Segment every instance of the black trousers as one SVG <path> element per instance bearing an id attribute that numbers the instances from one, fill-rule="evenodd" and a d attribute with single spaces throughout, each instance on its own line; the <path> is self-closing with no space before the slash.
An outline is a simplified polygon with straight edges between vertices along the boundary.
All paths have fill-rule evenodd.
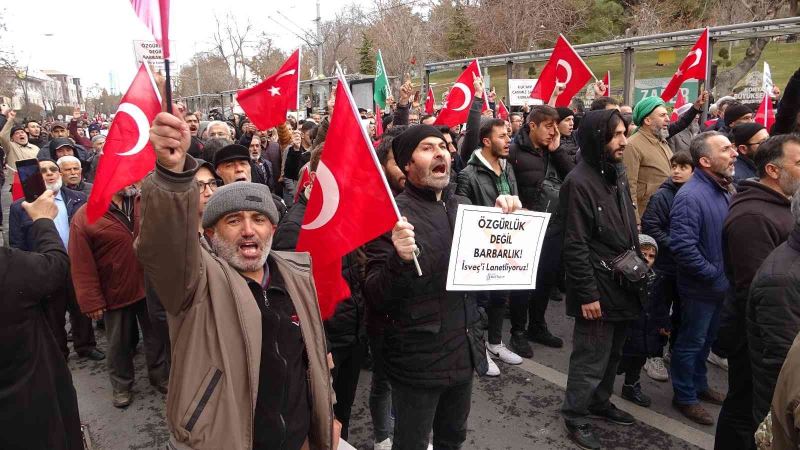
<path id="1" fill-rule="evenodd" d="M 169 370 L 171 363 L 171 345 L 167 320 L 166 313 L 162 303 L 146 278 L 145 279 L 145 288 L 147 309 L 152 329 L 153 329 L 154 338 L 158 340 L 160 346 L 164 347 L 167 374 L 169 374 Z M 136 333 L 136 343 L 138 343 L 138 330 Z"/>
<path id="2" fill-rule="evenodd" d="M 729 369 L 728 374 L 728 393 L 720 411 L 715 436 L 715 450 L 756 450 L 754 436 L 757 426 L 754 421 L 752 399 L 753 395 L 752 372 L 750 364 L 749 347 L 745 345 L 736 351 L 728 354 Z"/>
<path id="3" fill-rule="evenodd" d="M 51 296 L 45 310 L 46 319 L 53 333 L 57 343 L 65 358 L 68 359 L 70 351 L 67 342 L 67 334 L 65 329 L 66 321 L 66 313 L 69 312 L 70 323 L 72 332 L 73 348 L 76 353 L 83 355 L 96 348 L 96 342 L 91 319 L 82 313 L 76 299 L 71 277 L 68 277 L 63 290 Z"/>
<path id="4" fill-rule="evenodd" d="M 149 380 L 152 385 L 166 384 L 168 377 L 165 349 L 154 336 L 147 310 L 146 303 L 143 299 L 137 302 L 122 308 L 106 311 L 105 315 L 106 331 L 108 339 L 107 362 L 112 386 L 115 391 L 128 391 L 133 387 L 134 375 L 133 352 L 135 348 L 134 335 L 138 336 L 137 323 L 141 327 L 144 343 L 144 351 L 148 369 Z"/>
<path id="5" fill-rule="evenodd" d="M 334 411 L 335 417 L 342 423 L 341 438 L 348 439 L 349 422 L 357 388 L 360 371 L 365 352 L 365 346 L 363 342 L 358 342 L 353 345 L 346 347 L 332 349 L 331 352 L 334 363 L 334 369 L 332 370 L 333 388 L 336 395 L 336 403 L 334 406 Z"/>
<path id="6" fill-rule="evenodd" d="M 406 385 L 392 380 L 392 400 L 396 414 L 393 445 L 392 450 L 427 450 L 431 429 L 433 433 L 433 450 L 451 450 L 460 449 L 466 439 L 466 427 L 471 405 L 472 378 L 468 382 L 440 388 L 424 388 Z"/>
<path id="7" fill-rule="evenodd" d="M 527 327 L 531 332 L 547 327 L 545 316 L 549 302 L 549 298 L 552 288 L 558 286 L 559 277 L 561 272 L 561 253 L 563 240 L 560 235 L 554 235 L 545 238 L 542 244 L 542 249 L 539 264 L 537 270 L 536 289 L 532 291 L 511 291 L 511 302 L 513 306 L 516 297 L 520 298 L 524 297 L 525 306 L 519 309 L 525 313 L 515 314 L 514 310 L 511 311 L 511 327 L 512 333 L 525 331 Z"/>
<path id="8" fill-rule="evenodd" d="M 625 384 L 632 385 L 639 381 L 641 372 L 646 362 L 646 358 L 642 356 L 622 356 L 617 371 L 618 375 L 625 374 L 624 381 Z"/>

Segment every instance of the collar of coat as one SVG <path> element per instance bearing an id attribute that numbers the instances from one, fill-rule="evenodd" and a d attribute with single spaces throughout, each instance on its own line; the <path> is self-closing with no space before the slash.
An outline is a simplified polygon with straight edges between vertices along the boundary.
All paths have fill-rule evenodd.
<path id="1" fill-rule="evenodd" d="M 485 158 L 482 154 L 482 149 L 479 148 L 475 150 L 470 158 L 469 163 L 475 165 L 481 166 L 481 165 L 489 170 L 493 173 L 495 173 L 493 168 L 489 162 Z M 502 158 L 498 160 L 502 172 L 507 172 L 507 160 Z"/>

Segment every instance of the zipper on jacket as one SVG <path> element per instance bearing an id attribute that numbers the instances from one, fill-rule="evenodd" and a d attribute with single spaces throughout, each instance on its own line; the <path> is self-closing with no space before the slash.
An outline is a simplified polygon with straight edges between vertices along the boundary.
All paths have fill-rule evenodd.
<path id="1" fill-rule="evenodd" d="M 280 446 L 282 449 L 286 439 L 287 429 L 285 420 L 282 412 L 279 415 L 281 423 L 281 444 Z M 288 361 L 282 356 L 276 337 L 275 346 L 275 350 L 283 366 L 284 373 L 288 375 Z M 276 311 L 271 309 L 269 301 L 266 294 L 266 290 L 262 290 L 262 292 L 265 305 L 277 318 L 279 324 L 281 320 L 280 314 Z M 286 399 L 282 392 L 282 404 L 281 411 L 285 410 Z"/>

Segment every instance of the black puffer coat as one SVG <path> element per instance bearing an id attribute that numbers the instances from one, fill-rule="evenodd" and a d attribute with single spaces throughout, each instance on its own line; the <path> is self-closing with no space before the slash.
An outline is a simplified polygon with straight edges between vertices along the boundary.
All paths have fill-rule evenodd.
<path id="1" fill-rule="evenodd" d="M 654 268 L 663 274 L 674 277 L 676 273 L 676 265 L 670 247 L 670 212 L 675 195 L 680 187 L 669 178 L 664 182 L 650 199 L 641 220 L 641 225 L 642 233 L 646 234 L 652 237 L 656 240 L 658 247 L 658 253 Z"/>
<path id="2" fill-rule="evenodd" d="M 747 341 L 750 351 L 753 380 L 753 410 L 755 423 L 760 423 L 769 411 L 777 379 L 787 354 L 800 329 L 800 228 L 795 227 L 786 242 L 777 247 L 764 261 L 753 279 L 747 304 Z"/>
<path id="3" fill-rule="evenodd" d="M 638 318 L 642 308 L 642 301 L 646 293 L 645 282 L 636 288 L 624 288 L 603 265 L 629 249 L 639 250 L 635 215 L 625 175 L 618 166 L 605 160 L 606 127 L 613 114 L 620 114 L 615 110 L 591 111 L 583 118 L 579 132 L 578 140 L 583 159 L 567 176 L 560 192 L 560 212 L 565 220 L 563 259 L 566 275 L 567 297 L 567 314 L 574 317 L 582 317 L 581 305 L 600 301 L 603 319 L 609 321 L 633 320 Z"/>
<path id="4" fill-rule="evenodd" d="M 445 291 L 450 252 L 458 204 L 469 204 L 469 200 L 452 194 L 451 190 L 443 192 L 441 201 L 437 201 L 432 191 L 418 188 L 407 181 L 405 189 L 396 199 L 400 212 L 414 227 L 416 243 L 420 250 L 419 261 L 423 276 L 418 276 L 413 263 L 401 260 L 393 246 L 390 232 L 367 244 L 367 274 L 365 286 L 365 295 L 377 311 L 387 315 L 389 320 L 385 330 L 383 353 L 384 363 L 388 376 L 405 384 L 422 387 L 442 387 L 465 382 L 471 379 L 473 370 L 483 375 L 487 370 L 485 345 L 479 326 L 480 318 L 474 293 Z"/>
<path id="5" fill-rule="evenodd" d="M 329 350 L 351 346 L 357 343 L 363 334 L 364 321 L 363 278 L 363 266 L 358 255 L 358 250 L 345 256 L 342 260 L 342 276 L 346 280 L 351 291 L 351 297 L 341 302 L 337 305 L 333 315 L 324 324 Z M 272 248 L 278 250 L 295 251 L 307 203 L 304 195 L 300 195 L 297 202 L 291 207 L 286 215 L 281 221 L 274 236 Z"/>

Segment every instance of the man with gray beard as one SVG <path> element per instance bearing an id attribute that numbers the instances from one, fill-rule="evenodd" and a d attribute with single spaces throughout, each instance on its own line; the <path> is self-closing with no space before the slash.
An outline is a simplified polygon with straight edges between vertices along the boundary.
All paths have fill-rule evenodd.
<path id="1" fill-rule="evenodd" d="M 72 268 L 72 277 L 81 311 L 95 321 L 105 316 L 106 333 L 108 340 L 108 369 L 113 390 L 112 405 L 122 409 L 131 404 L 134 379 L 133 354 L 139 332 L 137 325 L 141 327 L 150 383 L 158 392 L 166 393 L 168 379 L 165 349 L 153 332 L 147 310 L 145 299 L 143 271 L 136 257 L 133 246 L 134 237 L 139 227 L 138 187 L 133 184 L 115 193 L 106 213 L 94 223 L 89 223 L 85 205 L 77 211 L 71 225 L 68 249 Z"/>

